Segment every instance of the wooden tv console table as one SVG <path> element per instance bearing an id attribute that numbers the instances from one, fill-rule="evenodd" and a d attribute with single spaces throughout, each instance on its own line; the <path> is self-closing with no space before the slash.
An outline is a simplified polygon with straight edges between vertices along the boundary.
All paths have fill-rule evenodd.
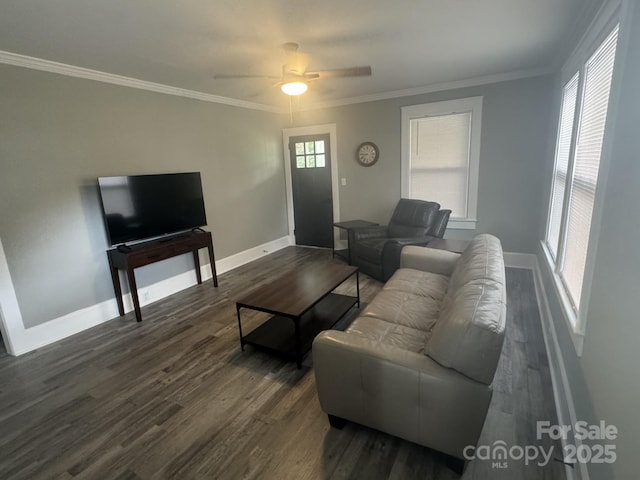
<path id="1" fill-rule="evenodd" d="M 182 234 L 169 238 L 134 245 L 130 247 L 120 247 L 111 249 L 107 251 L 112 280 L 120 316 L 125 315 L 122 292 L 118 270 L 126 271 L 134 307 L 137 323 L 142 321 L 140 306 L 135 278 L 134 269 L 173 257 L 191 252 L 193 256 L 198 284 L 202 283 L 198 251 L 201 247 L 208 249 L 214 287 L 218 287 L 213 246 L 211 233 L 204 231 L 195 231 L 187 234 Z"/>

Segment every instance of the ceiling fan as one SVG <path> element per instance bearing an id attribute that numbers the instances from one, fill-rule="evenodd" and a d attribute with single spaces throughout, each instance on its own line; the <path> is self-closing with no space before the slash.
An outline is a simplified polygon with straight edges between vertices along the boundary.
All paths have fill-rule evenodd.
<path id="1" fill-rule="evenodd" d="M 233 79 L 262 78 L 278 80 L 274 85 L 280 88 L 283 93 L 291 96 L 300 95 L 307 91 L 308 87 L 308 82 L 325 78 L 348 77 L 371 76 L 372 70 L 370 66 L 363 66 L 325 70 L 307 71 L 309 60 L 308 54 L 299 51 L 299 44 L 290 42 L 284 44 L 283 47 L 287 57 L 287 61 L 282 67 L 282 72 L 281 76 L 265 75 L 227 74 L 217 74 L 212 77 L 215 79 Z"/>

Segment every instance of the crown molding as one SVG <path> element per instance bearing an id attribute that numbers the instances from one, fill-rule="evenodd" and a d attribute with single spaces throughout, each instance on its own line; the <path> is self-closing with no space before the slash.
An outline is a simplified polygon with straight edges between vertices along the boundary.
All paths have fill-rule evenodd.
<path id="1" fill-rule="evenodd" d="M 286 113 L 288 109 L 195 91 L 90 69 L 0 50 L 0 64 L 6 64 L 74 77 L 165 94 L 236 107 L 282 114 Z M 437 83 L 419 87 L 378 93 L 323 102 L 318 102 L 305 106 L 299 109 L 305 111 L 350 105 L 424 94 L 514 80 L 525 78 L 545 75 L 553 73 L 554 69 L 550 67 L 522 70 L 499 74 L 478 77 L 457 81 Z"/>
<path id="2" fill-rule="evenodd" d="M 556 55 L 553 64 L 556 70 L 561 70 L 568 66 L 571 59 L 580 56 L 581 51 L 589 47 L 589 43 L 593 43 L 595 33 L 600 31 L 606 27 L 613 17 L 617 15 L 622 18 L 620 12 L 624 0 L 605 0 L 601 1 L 593 0 L 590 2 L 586 2 L 579 15 L 574 20 L 573 26 L 569 31 L 562 44 L 563 48 L 557 49 Z"/>
<path id="3" fill-rule="evenodd" d="M 227 105 L 242 108 L 280 113 L 280 109 L 267 105 L 245 101 L 171 86 L 85 68 L 61 63 L 0 50 L 0 63 L 54 73 L 62 75 L 80 78 L 165 94 L 189 98 L 207 102 Z"/>
<path id="4" fill-rule="evenodd" d="M 551 67 L 521 70 L 499 74 L 476 77 L 457 81 L 445 82 L 407 89 L 397 90 L 330 101 L 311 104 L 300 109 L 304 111 L 327 108 L 343 106 L 354 104 L 372 102 L 388 99 L 418 95 L 495 83 L 551 74 L 555 70 Z"/>

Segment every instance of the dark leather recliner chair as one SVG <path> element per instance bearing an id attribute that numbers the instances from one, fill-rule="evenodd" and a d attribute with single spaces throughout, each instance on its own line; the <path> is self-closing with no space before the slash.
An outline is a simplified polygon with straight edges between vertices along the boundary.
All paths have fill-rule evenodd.
<path id="1" fill-rule="evenodd" d="M 446 229 L 451 210 L 440 210 L 439 203 L 410 199 L 400 199 L 395 209 L 388 226 L 376 226 L 350 230 L 349 235 L 349 245 L 352 264 L 359 267 L 360 271 L 385 283 L 399 267 L 400 261 L 400 252 L 405 245 L 426 246 L 433 238 L 442 238 Z"/>

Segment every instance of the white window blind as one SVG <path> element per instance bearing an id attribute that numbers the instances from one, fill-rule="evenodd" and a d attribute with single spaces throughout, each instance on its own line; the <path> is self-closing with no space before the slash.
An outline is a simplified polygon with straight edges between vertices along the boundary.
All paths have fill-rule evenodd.
<path id="1" fill-rule="evenodd" d="M 555 259 L 558 255 L 563 207 L 569 168 L 569 163 L 578 89 L 579 73 L 574 76 L 563 88 L 562 104 L 556 152 L 556 160 L 553 174 L 550 210 L 546 242 L 549 249 Z"/>
<path id="2" fill-rule="evenodd" d="M 412 198 L 435 201 L 444 207 L 452 210 L 451 218 L 466 218 L 468 214 L 468 194 L 471 121 L 472 112 L 465 112 L 411 119 L 410 193 Z"/>
<path id="3" fill-rule="evenodd" d="M 569 202 L 567 213 L 567 227 L 565 253 L 561 266 L 560 273 L 576 310 L 580 303 L 596 188 L 607 114 L 617 41 L 618 28 L 616 27 L 586 63 L 584 77 L 584 89 L 580 119 L 577 135 L 572 174 L 568 184 L 570 189 Z"/>

